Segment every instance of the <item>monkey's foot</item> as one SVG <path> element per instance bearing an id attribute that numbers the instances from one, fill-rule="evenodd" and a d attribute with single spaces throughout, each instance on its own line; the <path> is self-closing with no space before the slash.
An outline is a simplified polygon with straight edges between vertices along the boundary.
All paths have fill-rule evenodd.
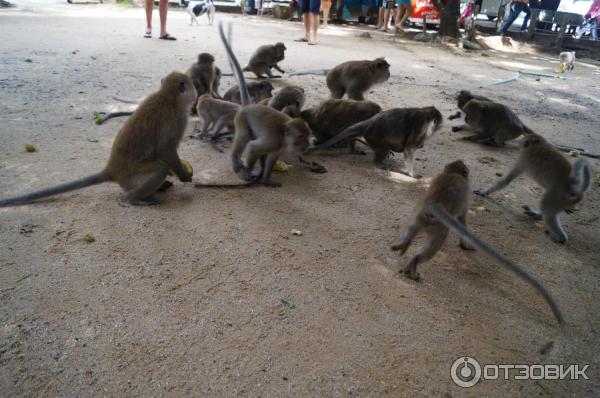
<path id="1" fill-rule="evenodd" d="M 399 244 L 393 245 L 391 246 L 391 250 L 394 251 L 400 251 L 400 255 L 404 255 L 407 249 L 408 249 L 409 243 L 404 243 L 404 242 Z"/>
<path id="2" fill-rule="evenodd" d="M 449 116 L 448 118 L 449 120 L 453 120 L 461 117 L 461 113 L 462 112 L 458 111 L 456 113 Z"/>
<path id="3" fill-rule="evenodd" d="M 477 189 L 473 191 L 475 194 L 480 196 L 485 197 L 488 195 L 486 191 L 486 190 L 481 189 Z"/>
<path id="4" fill-rule="evenodd" d="M 556 243 L 560 243 L 562 244 L 569 240 L 569 239 L 568 235 L 564 234 L 557 234 L 550 231 L 546 231 L 550 236 L 551 240 Z"/>
<path id="5" fill-rule="evenodd" d="M 162 184 L 157 191 L 160 192 L 164 192 L 166 191 L 174 185 L 173 183 L 167 180 L 165 180 Z"/>
<path id="6" fill-rule="evenodd" d="M 416 270 L 415 268 L 414 271 L 412 265 L 409 264 L 409 265 L 402 269 L 401 269 L 400 273 L 405 275 L 410 279 L 416 281 L 420 280 L 420 275 Z"/>
<path id="7" fill-rule="evenodd" d="M 351 154 L 364 156 L 367 155 L 367 152 L 362 150 L 355 149 L 351 149 Z"/>
<path id="8" fill-rule="evenodd" d="M 270 180 L 265 180 L 264 182 L 263 180 L 263 185 L 264 185 L 268 187 L 274 188 L 278 188 L 282 186 L 282 184 L 281 183 Z"/>
<path id="9" fill-rule="evenodd" d="M 462 127 L 458 126 L 453 126 L 451 130 L 453 132 L 457 132 L 462 130 Z M 467 137 L 465 137 L 462 139 L 467 139 Z M 458 117 L 460 117 L 459 115 Z"/>
<path id="10" fill-rule="evenodd" d="M 524 210 L 524 214 L 531 216 L 534 220 L 539 221 L 543 219 L 543 215 L 542 213 L 535 210 L 528 206 L 522 206 L 522 207 Z"/>
<path id="11" fill-rule="evenodd" d="M 564 210 L 567 214 L 572 214 L 580 210 L 576 208 L 568 208 Z"/>
<path id="12" fill-rule="evenodd" d="M 136 206 L 147 206 L 158 205 L 160 202 L 160 200 L 153 196 L 149 196 L 151 197 L 143 198 L 128 198 L 129 203 Z"/>

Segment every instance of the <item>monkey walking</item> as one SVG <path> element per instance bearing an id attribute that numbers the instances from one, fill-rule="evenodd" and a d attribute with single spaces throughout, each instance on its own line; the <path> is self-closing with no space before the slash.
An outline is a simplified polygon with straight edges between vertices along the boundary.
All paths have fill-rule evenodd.
<path id="1" fill-rule="evenodd" d="M 422 148 L 426 140 L 438 130 L 442 122 L 442 115 L 434 106 L 420 108 L 395 108 L 379 113 L 368 119 L 350 126 L 340 133 L 321 144 L 308 148 L 307 152 L 327 148 L 343 140 L 356 137 L 362 136 L 375 153 L 374 161 L 383 168 L 389 170 L 389 166 L 383 163 L 391 151 L 404 153 L 405 167 L 401 172 L 413 178 L 421 178 L 414 172 L 414 155 L 417 149 Z"/>
<path id="2" fill-rule="evenodd" d="M 390 76 L 390 64 L 383 58 L 377 58 L 373 60 L 348 61 L 338 65 L 332 69 L 327 73 L 326 80 L 327 85 L 331 93 L 331 97 L 335 99 L 341 99 L 346 93 L 350 99 L 359 100 L 363 100 L 365 92 L 375 84 L 382 83 L 388 80 Z"/>
<path id="3" fill-rule="evenodd" d="M 541 211 L 534 210 L 528 206 L 524 206 L 525 214 L 532 216 L 534 219 L 543 221 L 553 241 L 560 243 L 566 242 L 569 238 L 562 226 L 559 217 L 560 213 L 564 211 L 570 212 L 573 206 L 580 202 L 591 183 L 591 173 L 589 163 L 583 158 L 578 158 L 573 165 L 559 152 L 542 137 L 536 134 L 531 134 L 523 140 L 520 155 L 516 163 L 508 173 L 487 190 L 479 189 L 474 192 L 481 196 L 486 196 L 504 188 L 522 173 L 526 173 L 545 189 L 540 205 Z"/>
<path id="4" fill-rule="evenodd" d="M 127 200 L 133 205 L 149 205 L 159 203 L 153 194 L 160 189 L 169 187 L 165 177 L 172 171 L 183 182 L 190 182 L 193 174 L 183 166 L 177 152 L 177 148 L 186 128 L 189 110 L 196 98 L 196 91 L 189 77 L 181 73 L 173 72 L 163 79 L 159 90 L 145 99 L 134 113 L 127 121 L 116 136 L 106 168 L 100 172 L 76 181 L 13 198 L 0 200 L 0 207 L 26 204 L 39 199 L 109 181 L 117 182 L 125 192 Z"/>
<path id="5" fill-rule="evenodd" d="M 443 245 L 447 237 L 450 228 L 460 235 L 460 247 L 465 250 L 479 250 L 501 263 L 539 291 L 551 308 L 554 315 L 560 324 L 564 323 L 560 309 L 551 295 L 535 277 L 502 255 L 498 251 L 471 232 L 467 227 L 467 217 L 471 187 L 468 168 L 460 159 L 446 165 L 443 172 L 434 178 L 428 191 L 418 211 L 413 224 L 409 226 L 405 236 L 400 243 L 390 248 L 395 251 L 400 251 L 402 255 L 406 252 L 415 237 L 419 232 L 424 231 L 427 235 L 427 242 L 424 248 L 410 260 L 401 271 L 411 279 L 418 280 L 417 266 L 433 258 Z"/>
<path id="6" fill-rule="evenodd" d="M 258 104 L 251 104 L 248 90 L 242 70 L 225 36 L 222 23 L 219 23 L 219 34 L 227 53 L 239 86 L 241 101 L 241 109 L 235 114 L 234 121 L 235 133 L 232 148 L 230 154 L 230 162 L 233 169 L 240 178 L 248 183 L 260 182 L 264 185 L 278 188 L 281 184 L 271 180 L 271 174 L 276 161 L 282 155 L 289 153 L 302 153 L 308 145 L 308 139 L 310 135 L 310 129 L 304 120 L 300 118 L 293 118 L 270 107 Z M 263 166 L 258 178 L 253 171 L 255 164 L 259 160 Z M 196 187 L 217 186 L 214 184 L 196 184 Z M 245 162 L 242 162 L 241 157 L 245 152 Z"/>

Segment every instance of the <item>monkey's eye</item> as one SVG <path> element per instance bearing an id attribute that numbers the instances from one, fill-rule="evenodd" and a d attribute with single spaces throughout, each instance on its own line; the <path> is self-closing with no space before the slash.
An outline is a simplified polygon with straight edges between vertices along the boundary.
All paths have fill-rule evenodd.
<path id="1" fill-rule="evenodd" d="M 179 83 L 179 92 L 181 93 L 185 93 L 187 89 L 186 87 L 186 83 L 183 81 Z"/>

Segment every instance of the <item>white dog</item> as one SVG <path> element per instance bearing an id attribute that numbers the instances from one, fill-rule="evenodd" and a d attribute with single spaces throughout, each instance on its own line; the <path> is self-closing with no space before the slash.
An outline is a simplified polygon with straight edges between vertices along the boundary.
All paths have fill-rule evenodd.
<path id="1" fill-rule="evenodd" d="M 192 25 L 194 21 L 198 24 L 197 17 L 201 16 L 206 13 L 208 17 L 209 21 L 209 25 L 213 25 L 215 10 L 216 10 L 212 0 L 180 0 L 180 4 L 185 7 L 187 11 L 191 17 L 190 25 Z"/>

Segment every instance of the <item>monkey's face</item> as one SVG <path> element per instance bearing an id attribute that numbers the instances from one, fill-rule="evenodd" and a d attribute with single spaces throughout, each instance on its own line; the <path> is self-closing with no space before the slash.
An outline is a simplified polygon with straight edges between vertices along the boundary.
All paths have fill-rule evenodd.
<path id="1" fill-rule="evenodd" d="M 528 134 L 522 143 L 522 147 L 525 148 L 531 147 L 537 145 L 542 144 L 545 142 L 544 138 L 536 134 Z"/>
<path id="2" fill-rule="evenodd" d="M 309 145 L 309 138 L 311 134 L 311 130 L 304 120 L 300 118 L 293 118 L 285 124 L 285 144 L 286 146 L 285 153 L 303 153 Z"/>
<path id="3" fill-rule="evenodd" d="M 178 97 L 180 105 L 187 109 L 192 105 L 193 105 L 196 100 L 198 96 L 197 91 L 194 86 L 190 78 L 181 79 L 178 84 L 178 93 L 179 97 Z"/>
<path id="4" fill-rule="evenodd" d="M 283 60 L 284 59 L 284 55 L 286 48 L 284 44 L 280 42 L 279 42 L 274 45 L 275 53 L 277 57 L 279 60 Z"/>
<path id="5" fill-rule="evenodd" d="M 378 58 L 373 61 L 372 68 L 374 78 L 376 82 L 380 83 L 386 81 L 390 76 L 389 67 L 390 69 L 390 64 L 383 58 Z"/>
<path id="6" fill-rule="evenodd" d="M 274 88 L 270 82 L 261 82 L 261 84 L 258 91 L 259 91 L 260 99 L 263 99 L 268 98 L 272 96 L 272 92 Z"/>

